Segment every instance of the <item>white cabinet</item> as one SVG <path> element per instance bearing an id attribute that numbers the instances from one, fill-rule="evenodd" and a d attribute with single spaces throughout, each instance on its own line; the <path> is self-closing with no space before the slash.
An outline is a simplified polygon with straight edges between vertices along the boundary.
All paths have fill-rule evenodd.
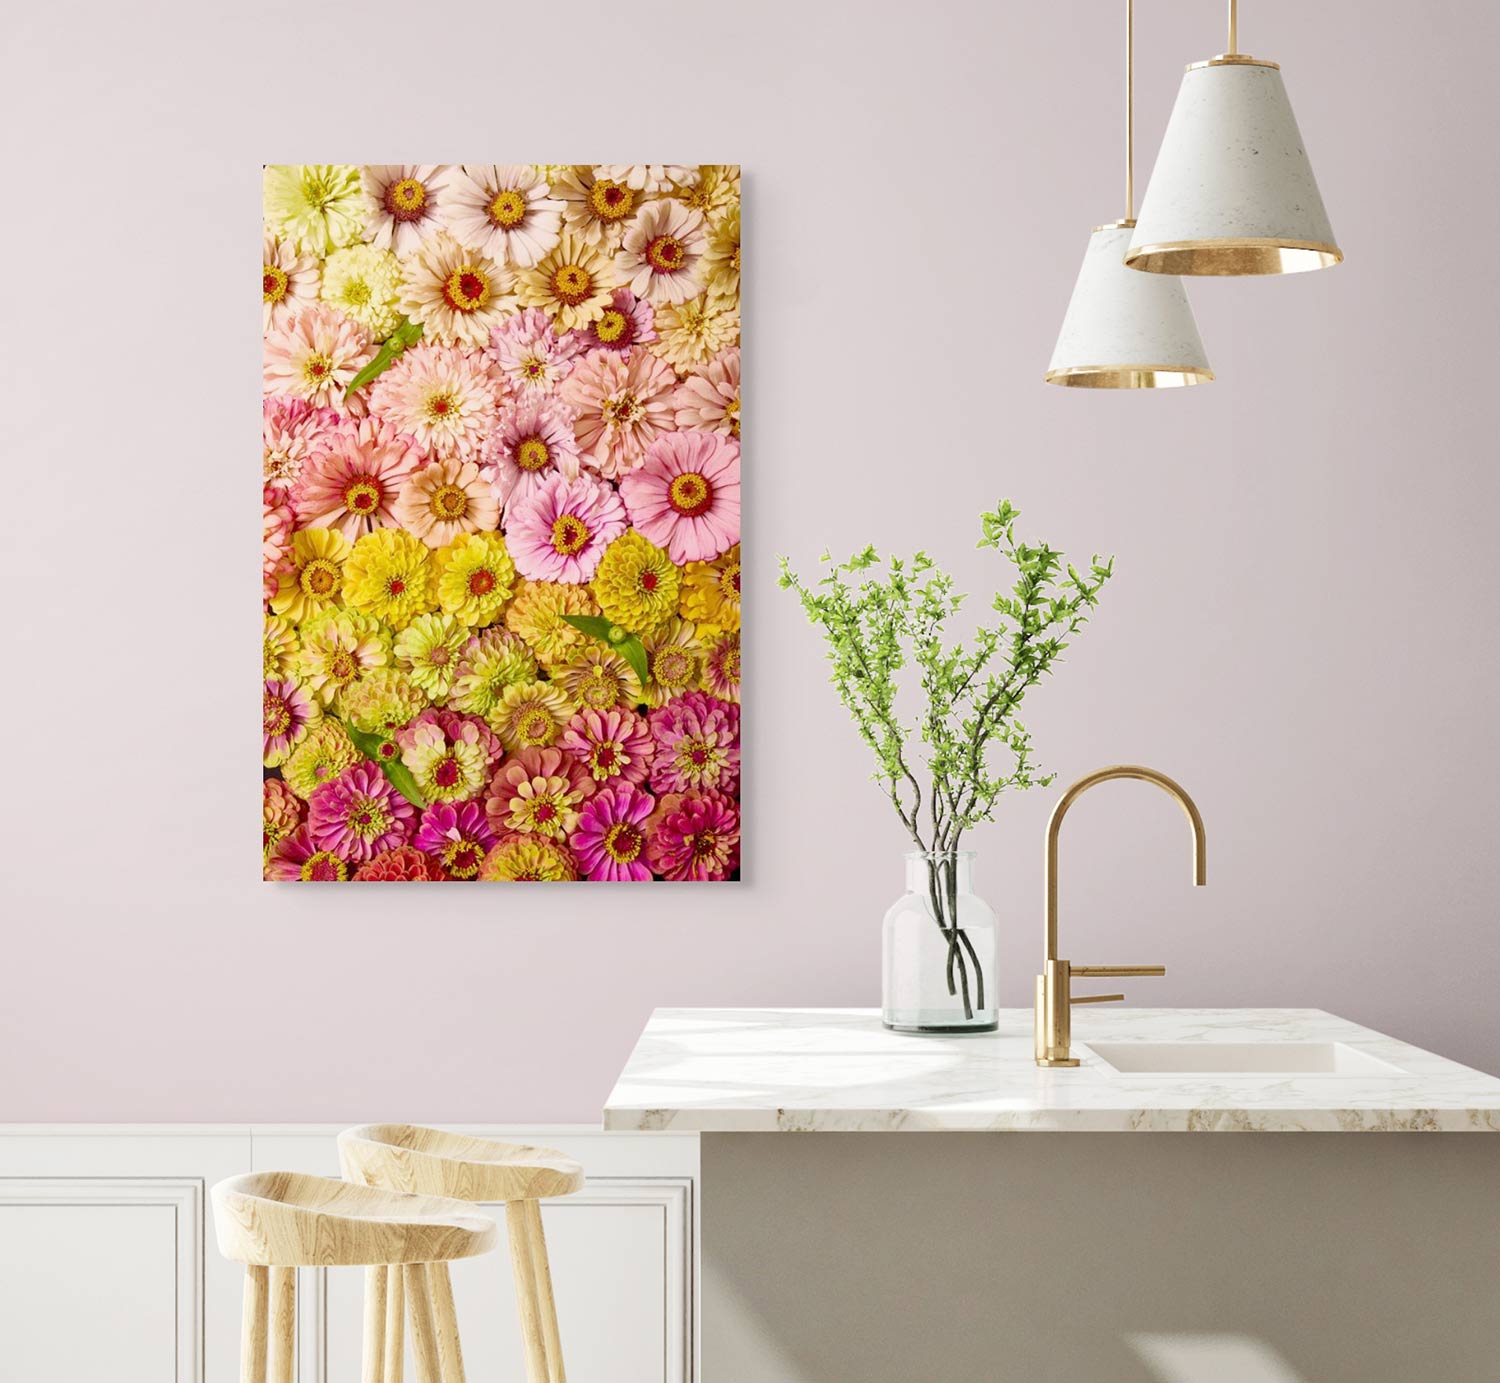
<path id="1" fill-rule="evenodd" d="M 78 1126 L 39 1130 L 0 1125 L 0 1337 L 7 1343 L 0 1381 L 55 1383 L 101 1378 L 123 1383 L 235 1383 L 242 1269 L 219 1258 L 206 1214 L 206 1188 L 235 1171 L 275 1168 L 336 1175 L 335 1128 L 91 1130 Z M 572 1383 L 690 1383 L 693 1376 L 693 1216 L 698 1140 L 680 1135 L 606 1135 L 594 1130 L 475 1128 L 474 1132 L 562 1148 L 585 1165 L 589 1182 L 577 1196 L 545 1204 L 544 1213 L 567 1370 Z M 504 1240 L 499 1252 L 452 1267 L 468 1375 L 474 1379 L 520 1377 L 524 1367 Z M 300 1288 L 298 1383 L 334 1383 L 359 1376 L 362 1272 L 303 1270 Z"/>

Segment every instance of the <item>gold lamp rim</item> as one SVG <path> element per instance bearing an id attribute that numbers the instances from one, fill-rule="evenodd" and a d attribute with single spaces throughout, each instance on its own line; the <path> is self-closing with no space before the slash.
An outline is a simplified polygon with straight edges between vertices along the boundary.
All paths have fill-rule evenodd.
<path id="1" fill-rule="evenodd" d="M 1113 389 L 1151 389 L 1188 386 L 1215 380 L 1214 372 L 1207 367 L 1178 364 L 1098 364 L 1049 369 L 1045 375 L 1045 382 L 1062 386 Z"/>
<path id="2" fill-rule="evenodd" d="M 1285 274 L 1331 267 L 1343 261 L 1343 253 L 1335 244 L 1282 237 L 1226 237 L 1164 242 L 1129 247 L 1124 257 L 1125 266 L 1139 271 L 1179 276 L 1240 276 Z"/>
<path id="3" fill-rule="evenodd" d="M 1235 53 L 1223 53 L 1208 59 L 1187 64 L 1185 68 L 1187 72 L 1219 66 L 1253 66 L 1280 70 L 1280 62 L 1257 58 L 1247 54 Z"/>

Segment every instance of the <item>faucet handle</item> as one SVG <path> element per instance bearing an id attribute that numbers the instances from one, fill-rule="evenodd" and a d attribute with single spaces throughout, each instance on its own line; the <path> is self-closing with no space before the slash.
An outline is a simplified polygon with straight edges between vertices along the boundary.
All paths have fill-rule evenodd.
<path id="1" fill-rule="evenodd" d="M 1096 995 L 1074 995 L 1070 987 L 1074 977 L 1162 976 L 1167 972 L 1162 965 L 1132 966 L 1096 966 L 1074 965 L 1064 959 L 1049 958 L 1045 963 L 1045 972 L 1036 979 L 1035 1034 L 1035 1056 L 1037 1064 L 1044 1067 L 1074 1067 L 1080 1061 L 1071 1055 L 1071 1007 L 1080 1004 L 1120 1001 L 1126 996 L 1119 993 Z"/>
<path id="2" fill-rule="evenodd" d="M 1120 966 L 1094 966 L 1070 965 L 1070 974 L 1074 976 L 1099 977 L 1150 976 L 1164 976 L 1167 968 L 1162 965 Z"/>

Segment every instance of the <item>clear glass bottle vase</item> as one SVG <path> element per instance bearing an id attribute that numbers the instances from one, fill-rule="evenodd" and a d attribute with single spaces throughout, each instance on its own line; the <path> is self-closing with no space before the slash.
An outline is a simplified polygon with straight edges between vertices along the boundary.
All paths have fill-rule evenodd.
<path id="1" fill-rule="evenodd" d="M 996 915 L 972 890 L 973 851 L 934 852 L 909 852 L 906 859 L 906 892 L 887 910 L 883 926 L 883 1020 L 886 1027 L 899 1031 L 944 1033 L 995 1030 L 998 1019 L 995 985 Z"/>

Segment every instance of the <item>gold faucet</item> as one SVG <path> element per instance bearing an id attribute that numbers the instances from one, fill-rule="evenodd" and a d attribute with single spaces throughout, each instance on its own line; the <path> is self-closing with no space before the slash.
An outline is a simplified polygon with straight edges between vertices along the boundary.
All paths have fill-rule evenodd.
<path id="1" fill-rule="evenodd" d="M 1072 977 L 1162 976 L 1166 973 L 1164 966 L 1080 966 L 1058 958 L 1058 891 L 1057 864 L 1059 831 L 1069 807 L 1091 786 L 1114 779 L 1135 779 L 1154 783 L 1176 799 L 1187 817 L 1193 834 L 1193 884 L 1205 885 L 1206 838 L 1201 815 L 1188 793 L 1170 777 L 1139 764 L 1103 768 L 1079 780 L 1066 790 L 1053 810 L 1047 827 L 1045 863 L 1046 916 L 1045 927 L 1045 972 L 1036 978 L 1035 1017 L 1035 1060 L 1041 1067 L 1077 1067 L 1080 1059 L 1071 1056 L 1071 1005 L 1123 1000 L 1124 994 L 1074 996 L 1071 992 Z"/>

